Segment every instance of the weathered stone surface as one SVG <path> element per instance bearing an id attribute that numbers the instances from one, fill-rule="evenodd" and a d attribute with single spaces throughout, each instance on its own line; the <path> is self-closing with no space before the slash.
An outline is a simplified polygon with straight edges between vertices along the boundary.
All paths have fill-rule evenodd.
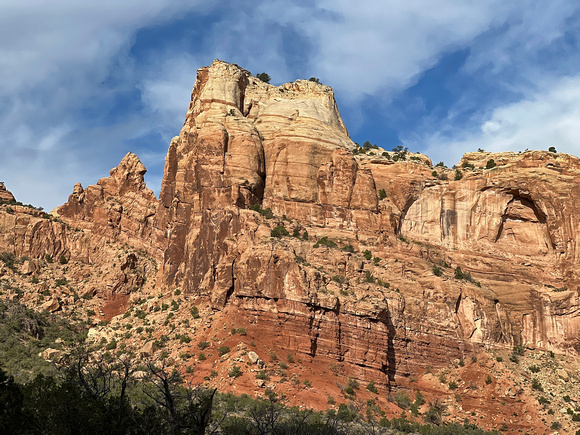
<path id="1" fill-rule="evenodd" d="M 15 201 L 15 198 L 11 192 L 7 190 L 4 184 L 0 182 L 0 201 L 8 202 L 12 202 Z"/>
<path id="2" fill-rule="evenodd" d="M 153 192 L 147 188 L 143 177 L 147 170 L 136 155 L 132 153 L 128 153 L 117 166 L 110 171 L 110 176 L 99 180 L 96 185 L 91 185 L 85 189 L 78 183 L 74 187 L 73 192 L 70 196 L 67 203 L 57 208 L 53 213 L 66 219 L 79 227 L 116 240 L 127 241 L 146 250 L 155 256 L 159 256 L 161 252 L 155 252 L 158 245 L 162 243 L 163 234 L 154 227 L 153 222 L 157 207 L 157 200 Z"/>
<path id="3" fill-rule="evenodd" d="M 263 341 L 307 360 L 337 365 L 351 376 L 391 387 L 430 367 L 443 367 L 482 346 L 507 347 L 520 343 L 542 349 L 580 351 L 578 252 L 580 161 L 572 156 L 543 152 L 466 154 L 459 165 L 464 178 L 454 181 L 455 171 L 433 166 L 427 157 L 400 152 L 357 153 L 339 116 L 331 88 L 304 80 L 275 87 L 262 82 L 239 67 L 218 61 L 199 70 L 183 129 L 169 146 L 159 201 L 142 181 L 145 169 L 136 156 L 128 154 L 110 176 L 85 189 L 76 184 L 68 202 L 57 210 L 63 222 L 44 219 L 23 212 L 0 213 L 0 241 L 1 249 L 39 259 L 46 255 L 84 261 L 99 270 L 99 279 L 87 282 L 90 272 L 77 268 L 79 294 L 106 298 L 117 305 L 98 314 L 109 319 L 130 305 L 131 290 L 155 279 L 154 259 L 160 264 L 155 290 L 162 296 L 200 297 L 235 325 L 254 326 Z M 145 257 L 108 247 L 107 242 L 128 243 L 144 251 Z M 158 299 L 149 299 L 139 308 L 150 314 L 160 309 Z M 152 340 L 141 353 L 150 357 L 155 351 Z M 283 236 L 272 229 L 283 226 L 293 236 Z M 497 165 L 483 170 L 491 158 Z"/>

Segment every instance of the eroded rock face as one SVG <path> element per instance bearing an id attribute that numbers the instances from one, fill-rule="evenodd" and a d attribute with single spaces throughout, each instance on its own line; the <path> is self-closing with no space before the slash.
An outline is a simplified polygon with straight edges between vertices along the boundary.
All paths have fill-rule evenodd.
<path id="1" fill-rule="evenodd" d="M 0 201 L 9 202 L 15 201 L 15 199 L 12 193 L 6 189 L 5 185 L 2 183 L 0 183 Z"/>
<path id="2" fill-rule="evenodd" d="M 397 374 L 411 374 L 426 357 L 434 367 L 461 356 L 476 345 L 533 341 L 534 345 L 558 347 L 575 342 L 574 320 L 556 321 L 550 313 L 547 317 L 558 324 L 549 327 L 544 309 L 552 302 L 530 303 L 532 292 L 550 292 L 543 284 L 565 282 L 576 292 L 576 251 L 570 242 L 577 224 L 567 201 L 577 190 L 577 160 L 544 152 L 516 154 L 467 154 L 464 161 L 485 168 L 488 159 L 495 158 L 496 168 L 464 171 L 464 179 L 453 181 L 454 171 L 432 167 L 429 159 L 419 154 L 394 161 L 392 153 L 355 154 L 330 88 L 311 82 L 299 81 L 277 87 L 263 83 L 239 67 L 218 61 L 199 71 L 183 130 L 172 142 L 166 160 L 157 224 L 168 239 L 158 285 L 167 290 L 178 287 L 189 293 L 208 296 L 217 310 L 234 304 L 241 316 L 255 316 L 273 336 L 281 333 L 280 325 L 295 338 L 283 337 L 289 347 L 312 356 L 330 355 L 368 377 L 381 373 L 390 383 Z M 300 236 L 306 230 L 316 240 L 305 242 L 270 239 L 270 230 L 276 225 L 287 225 Z M 432 271 L 433 263 L 458 266 L 474 275 L 470 280 L 454 279 L 453 269 L 443 269 L 439 278 Z M 316 255 L 311 245 L 324 236 L 338 245 Z M 269 220 L 247 209 L 256 204 L 286 218 Z M 575 302 L 567 292 L 565 314 L 573 317 Z M 351 246 L 355 253 L 346 255 L 340 246 Z M 365 249 L 373 253 L 371 259 L 360 257 Z M 388 289 L 376 285 L 379 279 Z"/>
<path id="3" fill-rule="evenodd" d="M 131 243 L 160 261 L 155 290 L 168 296 L 178 289 L 186 295 L 207 297 L 214 310 L 224 310 L 232 320 L 257 325 L 264 336 L 290 352 L 340 363 L 353 376 L 391 386 L 427 367 L 445 367 L 451 360 L 462 359 L 477 346 L 510 346 L 521 342 L 548 349 L 580 351 L 577 241 L 580 162 L 574 157 L 543 152 L 466 154 L 462 180 L 453 180 L 455 171 L 432 166 L 427 156 L 396 152 L 356 152 L 340 117 L 330 87 L 302 80 L 276 87 L 262 82 L 237 66 L 217 61 L 199 70 L 184 125 L 168 149 L 159 201 L 143 182 L 144 167 L 135 155 L 128 154 L 110 176 L 87 188 L 76 185 L 67 203 L 56 210 L 65 223 L 21 215 L 0 214 L 5 243 L 12 242 L 18 255 L 65 255 L 105 263 L 107 252 L 98 248 L 109 240 Z M 106 289 L 94 289 L 95 294 L 126 296 L 153 273 L 126 253 L 107 277 Z M 289 236 L 272 230 L 283 225 Z"/>
<path id="4" fill-rule="evenodd" d="M 156 257 L 162 253 L 158 250 L 162 244 L 163 236 L 153 225 L 158 202 L 153 192 L 146 185 L 143 177 L 146 172 L 146 168 L 135 154 L 129 152 L 117 166 L 110 171 L 110 176 L 99 180 L 96 185 L 88 186 L 85 190 L 78 182 L 74 187 L 73 192 L 69 197 L 68 202 L 56 209 L 53 213 L 66 219 L 77 227 L 89 230 L 99 236 L 103 236 L 117 240 L 127 241 L 146 250 Z"/>

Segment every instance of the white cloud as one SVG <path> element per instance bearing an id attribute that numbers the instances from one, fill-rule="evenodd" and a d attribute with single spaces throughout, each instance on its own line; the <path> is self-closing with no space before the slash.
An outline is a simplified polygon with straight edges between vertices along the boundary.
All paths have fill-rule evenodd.
<path id="1" fill-rule="evenodd" d="M 118 163 L 110 153 L 126 139 L 139 133 L 149 121 L 136 119 L 125 113 L 124 124 L 102 129 L 86 115 L 83 120 L 82 131 L 78 131 L 81 110 L 112 98 L 119 91 L 130 91 L 135 85 L 135 70 L 127 55 L 136 31 L 144 26 L 163 23 L 190 10 L 203 12 L 214 6 L 201 1 L 175 2 L 168 0 L 85 1 L 67 0 L 52 2 L 41 0 L 3 1 L 0 5 L 0 136 L 0 177 L 15 194 L 19 200 L 50 208 L 64 202 L 74 183 L 81 180 L 86 183 L 89 174 L 93 183 L 98 177 L 106 176 L 110 168 Z M 117 84 L 103 86 L 106 79 L 113 75 Z M 103 106 L 103 114 L 109 108 Z"/>
<path id="2" fill-rule="evenodd" d="M 555 79 L 551 85 L 539 90 L 529 98 L 497 108 L 479 122 L 471 131 L 457 128 L 450 124 L 442 124 L 439 129 L 446 132 L 445 136 L 439 133 L 431 133 L 419 138 L 408 138 L 406 142 L 410 145 L 425 144 L 426 151 L 435 161 L 444 160 L 450 165 L 456 163 L 464 152 L 473 151 L 479 148 L 494 152 L 533 149 L 547 150 L 552 145 L 559 151 L 580 155 L 580 75 Z"/>
<path id="3" fill-rule="evenodd" d="M 558 88 L 544 83 L 536 54 L 562 36 L 568 19 L 577 9 L 573 1 L 555 0 L 547 8 L 542 1 L 517 1 L 483 0 L 473 3 L 459 0 L 374 1 L 320 0 L 313 2 L 282 1 L 230 2 L 220 10 L 223 1 L 124 0 L 79 1 L 7 0 L 0 5 L 0 176 L 22 201 L 51 207 L 63 202 L 76 181 L 94 182 L 116 164 L 127 150 L 120 148 L 126 139 L 144 137 L 154 129 L 167 141 L 176 133 L 184 118 L 196 69 L 218 58 L 239 64 L 253 72 L 268 71 L 274 82 L 315 76 L 336 89 L 342 106 L 355 107 L 369 95 L 380 95 L 385 101 L 414 83 L 426 69 L 435 65 L 445 52 L 471 47 L 466 73 L 479 74 L 490 65 L 495 74 L 519 67 L 518 74 L 510 74 L 497 86 L 512 86 L 523 94 L 537 93 L 526 101 L 494 110 L 483 100 L 476 131 L 466 133 L 456 126 L 452 107 L 446 125 L 430 124 L 406 141 L 421 144 L 426 140 L 434 155 L 458 155 L 468 147 L 511 146 L 510 142 L 532 142 L 541 137 L 562 143 L 557 148 L 569 147 L 575 134 L 576 103 L 557 93 Z M 134 64 L 130 52 L 138 29 L 167 22 L 191 12 L 202 14 L 213 9 L 222 15 L 206 27 L 200 43 L 174 47 L 146 64 Z M 92 113 L 78 115 L 87 108 L 110 103 L 116 94 L 138 89 L 142 112 L 135 116 L 125 113 L 118 124 L 91 123 Z M 144 154 L 143 159 L 149 169 L 165 149 Z M 574 91 L 575 79 L 559 82 L 564 93 Z M 304 72 L 291 64 L 302 56 Z M 290 54 L 287 49 L 297 47 L 306 51 Z M 155 173 L 149 178 L 158 184 L 159 174 Z M 540 132 L 542 123 L 551 134 Z M 524 121 L 534 116 L 536 125 Z M 114 84 L 106 82 L 113 75 Z"/>

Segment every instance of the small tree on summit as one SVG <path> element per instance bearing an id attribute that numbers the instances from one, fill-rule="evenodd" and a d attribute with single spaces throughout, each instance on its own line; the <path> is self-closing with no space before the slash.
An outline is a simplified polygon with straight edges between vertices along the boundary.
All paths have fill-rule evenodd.
<path id="1" fill-rule="evenodd" d="M 557 151 L 555 147 L 552 146 L 548 148 L 548 151 L 552 153 L 557 153 Z"/>
<path id="2" fill-rule="evenodd" d="M 486 169 L 491 169 L 495 167 L 496 165 L 495 161 L 493 160 L 495 159 L 492 159 L 488 160 L 486 165 Z"/>
<path id="3" fill-rule="evenodd" d="M 257 74 L 256 77 L 262 81 L 266 83 L 269 83 L 271 79 L 271 78 L 267 73 L 263 72 L 264 73 Z"/>

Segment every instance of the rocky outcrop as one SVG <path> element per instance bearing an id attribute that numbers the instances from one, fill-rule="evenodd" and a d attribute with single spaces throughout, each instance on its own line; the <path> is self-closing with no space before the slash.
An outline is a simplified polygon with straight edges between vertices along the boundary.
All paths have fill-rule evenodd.
<path id="1" fill-rule="evenodd" d="M 4 183 L 0 182 L 0 201 L 7 202 L 13 202 L 16 200 L 15 199 L 12 193 L 6 189 Z"/>
<path id="2" fill-rule="evenodd" d="M 429 366 L 436 368 L 462 358 L 480 346 L 513 346 L 516 342 L 553 350 L 580 351 L 578 285 L 577 210 L 580 161 L 572 156 L 543 152 L 466 154 L 457 171 L 433 166 L 427 157 L 401 151 L 361 150 L 350 140 L 329 87 L 303 80 L 278 86 L 267 85 L 237 66 L 218 61 L 199 70 L 183 128 L 168 148 L 159 201 L 143 182 L 144 167 L 136 156 L 129 153 L 108 177 L 85 189 L 77 184 L 67 203 L 56 210 L 63 222 L 22 215 L 0 215 L 18 254 L 62 255 L 104 265 L 106 255 L 117 256 L 105 289 L 94 289 L 94 294 L 119 297 L 114 313 L 124 308 L 132 289 L 143 285 L 145 275 L 152 278 L 154 268 L 141 259 L 100 248 L 109 241 L 130 244 L 160 262 L 155 289 L 159 294 L 201 297 L 237 324 L 257 326 L 263 339 L 306 358 L 335 362 L 353 376 L 388 386 L 397 385 Z M 61 309 L 51 299 L 49 309 Z"/>
<path id="3" fill-rule="evenodd" d="M 157 199 L 152 191 L 145 185 L 144 176 L 146 169 L 137 156 L 132 153 L 128 153 L 117 166 L 110 171 L 110 176 L 99 180 L 96 185 L 90 185 L 85 190 L 79 182 L 75 186 L 67 202 L 52 213 L 65 219 L 76 227 L 90 231 L 100 237 L 104 237 L 129 243 L 145 250 L 155 257 L 160 257 L 163 235 L 153 224 L 157 206 Z"/>

